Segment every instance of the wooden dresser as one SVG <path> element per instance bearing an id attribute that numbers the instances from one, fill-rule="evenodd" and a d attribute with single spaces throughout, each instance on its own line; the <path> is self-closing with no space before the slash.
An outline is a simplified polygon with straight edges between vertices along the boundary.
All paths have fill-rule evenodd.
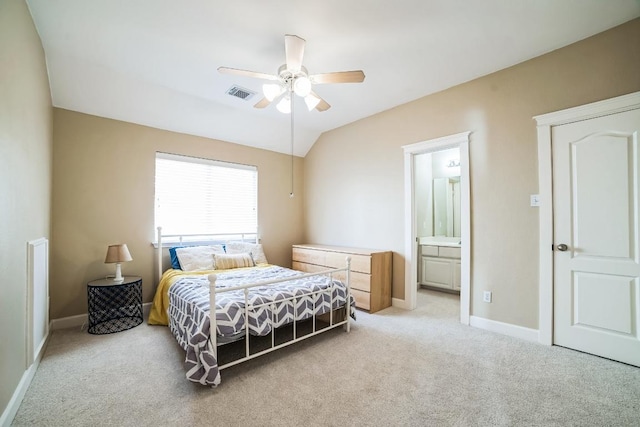
<path id="1" fill-rule="evenodd" d="M 356 307 L 367 310 L 372 313 L 391 306 L 392 258 L 392 251 L 376 251 L 365 249 L 310 244 L 292 245 L 292 269 L 307 272 L 315 272 L 325 270 L 329 268 L 342 268 L 346 266 L 346 257 L 351 255 L 351 267 L 350 282 L 351 292 L 356 301 Z M 343 273 L 336 275 L 339 280 L 344 280 L 346 275 Z"/>

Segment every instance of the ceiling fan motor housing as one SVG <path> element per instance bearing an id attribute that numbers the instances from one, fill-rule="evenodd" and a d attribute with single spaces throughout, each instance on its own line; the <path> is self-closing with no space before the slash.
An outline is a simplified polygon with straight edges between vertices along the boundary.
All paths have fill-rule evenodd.
<path id="1" fill-rule="evenodd" d="M 289 69 L 285 63 L 278 68 L 278 75 L 286 89 L 291 92 L 295 92 L 298 96 L 305 97 L 311 92 L 311 82 L 309 78 L 307 69 L 302 65 L 300 71 L 294 73 Z"/>

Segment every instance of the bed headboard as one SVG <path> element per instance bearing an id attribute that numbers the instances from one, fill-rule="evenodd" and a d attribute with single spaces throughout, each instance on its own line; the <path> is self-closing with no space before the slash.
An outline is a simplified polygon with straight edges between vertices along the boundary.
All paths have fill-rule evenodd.
<path id="1" fill-rule="evenodd" d="M 198 246 L 216 244 L 224 244 L 230 242 L 260 243 L 258 233 L 229 233 L 207 234 L 190 234 L 176 235 L 162 234 L 162 226 L 157 227 L 157 260 L 158 276 L 157 281 L 159 281 L 162 275 L 165 270 L 163 260 L 163 248 L 167 248 L 173 246 Z"/>

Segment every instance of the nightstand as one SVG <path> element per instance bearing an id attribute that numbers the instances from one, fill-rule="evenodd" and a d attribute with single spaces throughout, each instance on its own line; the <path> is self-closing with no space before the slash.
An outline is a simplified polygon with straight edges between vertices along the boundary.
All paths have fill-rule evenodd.
<path id="1" fill-rule="evenodd" d="M 125 276 L 123 282 L 117 284 L 111 279 L 101 279 L 92 281 L 87 284 L 88 302 L 88 333 L 93 334 L 108 334 L 130 329 L 143 322 L 142 299 L 142 277 L 130 276 Z"/>

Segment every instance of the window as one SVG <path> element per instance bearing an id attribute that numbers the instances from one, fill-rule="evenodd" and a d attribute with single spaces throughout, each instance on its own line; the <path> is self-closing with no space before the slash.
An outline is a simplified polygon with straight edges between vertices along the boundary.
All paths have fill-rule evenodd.
<path id="1" fill-rule="evenodd" d="M 257 167 L 165 153 L 156 153 L 155 196 L 155 224 L 162 227 L 163 235 L 245 234 L 257 236 Z"/>

